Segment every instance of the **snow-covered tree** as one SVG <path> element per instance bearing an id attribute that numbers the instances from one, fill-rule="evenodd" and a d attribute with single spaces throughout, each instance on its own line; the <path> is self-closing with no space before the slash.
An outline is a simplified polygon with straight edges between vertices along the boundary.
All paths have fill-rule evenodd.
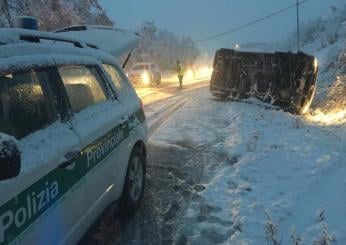
<path id="1" fill-rule="evenodd" d="M 156 47 L 155 51 L 153 55 L 154 56 L 157 63 L 160 64 L 161 68 L 168 69 L 172 66 L 174 66 L 175 62 L 179 57 L 179 54 L 176 52 L 179 48 L 179 41 L 177 37 L 171 32 L 166 30 L 160 30 L 157 35 L 157 39 L 155 43 L 155 47 Z"/>
<path id="2" fill-rule="evenodd" d="M 134 51 L 133 56 L 131 63 L 141 62 L 146 61 L 154 62 L 160 65 L 161 69 L 174 69 L 176 60 L 180 60 L 184 65 L 192 65 L 194 60 L 196 59 L 199 54 L 199 52 L 191 38 L 187 37 L 178 38 L 171 32 L 167 30 L 158 30 L 154 22 L 147 21 L 142 24 L 139 33 L 141 37 L 138 48 Z"/>
<path id="3" fill-rule="evenodd" d="M 321 44 L 317 46 L 321 49 L 329 45 L 334 43 L 338 40 L 340 35 L 345 35 L 338 32 L 344 28 L 339 28 L 345 23 L 346 19 L 346 5 L 342 6 L 344 7 L 338 8 L 331 6 L 332 16 L 325 19 L 320 18 L 306 22 L 301 23 L 300 30 L 301 45 L 305 46 L 314 42 L 318 42 Z M 292 50 L 296 49 L 297 43 L 297 35 L 296 30 L 287 38 L 285 46 Z"/>
<path id="4" fill-rule="evenodd" d="M 62 1 L 64 0 L 31 0 L 30 2 L 23 11 L 23 15 L 35 16 L 39 21 L 41 30 L 52 30 L 69 26 L 77 24 L 81 22 L 81 20 L 74 10 L 72 6 Z M 38 9 L 37 6 L 42 6 Z"/>
<path id="5" fill-rule="evenodd" d="M 0 16 L 5 16 L 10 22 L 15 16 L 28 15 L 36 17 L 39 21 L 41 30 L 52 30 L 73 25 L 81 24 L 102 25 L 113 25 L 113 24 L 108 17 L 97 0 L 23 0 L 19 1 L 15 0 L 2 0 L 0 3 Z"/>
<path id="6" fill-rule="evenodd" d="M 103 25 L 112 26 L 113 22 L 109 19 L 105 11 L 101 6 L 98 1 L 99 0 L 63 0 L 66 2 L 72 5 L 75 11 L 78 15 L 81 20 L 82 25 L 83 24 L 98 25 Z"/>
<path id="7" fill-rule="evenodd" d="M 198 56 L 199 55 L 199 51 L 195 45 L 195 44 L 191 38 L 183 36 L 179 44 L 179 56 L 180 56 L 179 60 L 181 60 L 186 65 L 192 65 L 194 61 Z"/>
<path id="8" fill-rule="evenodd" d="M 157 32 L 157 28 L 154 22 L 152 21 L 145 21 L 142 25 L 141 30 L 140 28 L 139 34 L 141 38 L 139 44 L 139 49 L 142 55 L 148 54 L 152 54 L 154 49 L 154 43 L 156 42 Z"/>
<path id="9" fill-rule="evenodd" d="M 0 3 L 0 16 L 2 16 L 8 20 L 9 22 L 10 20 L 10 6 L 8 0 L 2 0 Z"/>

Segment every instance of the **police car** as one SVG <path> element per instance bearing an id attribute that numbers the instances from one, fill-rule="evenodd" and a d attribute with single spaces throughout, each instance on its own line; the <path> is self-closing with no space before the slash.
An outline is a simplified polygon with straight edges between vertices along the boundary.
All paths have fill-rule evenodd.
<path id="1" fill-rule="evenodd" d="M 138 208 L 142 198 L 145 184 L 147 131 L 143 107 L 130 82 L 113 57 L 97 49 L 94 45 L 63 37 L 57 34 L 17 29 L 0 29 L 0 244 L 75 244 L 105 208 L 111 203 L 117 200 L 126 213 L 131 214 Z"/>

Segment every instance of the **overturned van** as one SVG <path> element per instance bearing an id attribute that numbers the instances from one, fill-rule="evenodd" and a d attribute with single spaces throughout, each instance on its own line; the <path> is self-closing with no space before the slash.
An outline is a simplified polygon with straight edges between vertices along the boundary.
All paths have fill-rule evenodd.
<path id="1" fill-rule="evenodd" d="M 229 98 L 233 100 L 241 100 L 251 97 L 255 97 L 265 102 L 282 107 L 283 109 L 295 114 L 303 114 L 308 110 L 315 94 L 318 68 L 317 60 L 314 57 L 301 52 L 296 54 L 288 52 L 263 53 L 249 52 L 242 52 L 230 49 L 221 49 L 216 52 L 213 67 L 213 73 L 211 78 L 210 89 L 211 93 L 216 97 Z"/>

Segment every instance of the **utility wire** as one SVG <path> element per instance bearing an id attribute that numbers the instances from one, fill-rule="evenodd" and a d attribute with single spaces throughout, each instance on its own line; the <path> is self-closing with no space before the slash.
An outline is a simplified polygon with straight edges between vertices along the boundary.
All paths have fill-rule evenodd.
<path id="1" fill-rule="evenodd" d="M 193 43 L 199 43 L 214 39 L 240 30 L 255 24 L 264 20 L 268 19 L 272 17 L 280 14 L 292 8 L 296 8 L 296 7 L 312 0 L 303 0 L 295 4 L 293 4 L 287 7 L 275 12 L 271 14 L 255 20 L 248 23 L 234 28 L 228 31 L 213 35 L 199 40 L 197 40 Z"/>

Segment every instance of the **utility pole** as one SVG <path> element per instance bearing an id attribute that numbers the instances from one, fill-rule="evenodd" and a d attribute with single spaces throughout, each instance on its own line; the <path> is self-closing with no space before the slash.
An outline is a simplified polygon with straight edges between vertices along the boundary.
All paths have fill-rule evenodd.
<path id="1" fill-rule="evenodd" d="M 296 4 L 297 20 L 297 49 L 299 53 L 300 50 L 300 30 L 299 26 L 300 28 L 299 21 L 299 0 L 296 0 Z"/>

